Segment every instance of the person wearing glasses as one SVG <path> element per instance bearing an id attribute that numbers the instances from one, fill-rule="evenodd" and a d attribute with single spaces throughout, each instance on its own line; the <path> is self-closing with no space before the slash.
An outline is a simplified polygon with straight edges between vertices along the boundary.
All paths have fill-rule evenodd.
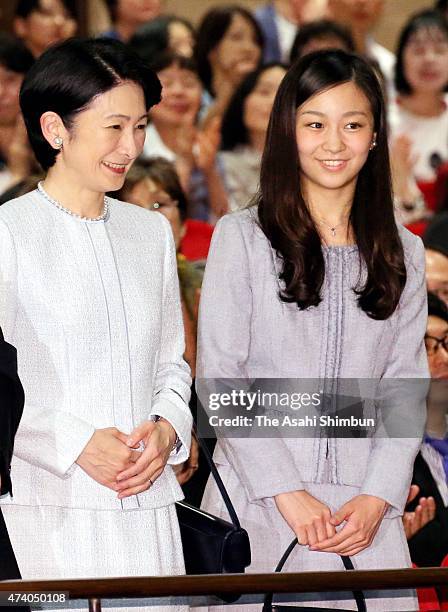
<path id="1" fill-rule="evenodd" d="M 432 381 L 428 402 L 428 415 L 425 438 L 415 461 L 412 483 L 420 488 L 419 500 L 407 506 L 407 510 L 415 513 L 422 497 L 435 505 L 435 518 L 422 528 L 408 540 L 412 561 L 420 567 L 439 566 L 448 552 L 448 450 L 447 427 L 448 399 L 448 309 L 444 302 L 434 294 L 428 292 L 428 317 L 425 341 Z"/>

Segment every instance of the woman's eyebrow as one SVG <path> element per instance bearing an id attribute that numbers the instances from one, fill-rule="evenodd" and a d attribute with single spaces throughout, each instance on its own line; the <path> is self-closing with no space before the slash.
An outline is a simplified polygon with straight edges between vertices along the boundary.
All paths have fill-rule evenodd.
<path id="1" fill-rule="evenodd" d="M 365 111 L 361 111 L 356 110 L 352 111 L 348 111 L 342 114 L 343 117 L 345 117 L 353 115 L 362 115 L 366 117 L 368 117 L 368 115 Z M 323 112 L 311 110 L 306 110 L 308 111 L 302 111 L 299 115 L 312 114 L 323 117 L 327 115 Z"/>
<path id="2" fill-rule="evenodd" d="M 129 120 L 132 118 L 128 115 L 127 115 L 119 113 L 114 113 L 106 116 L 105 115 L 105 119 L 116 118 L 120 118 L 128 120 Z M 148 113 L 145 113 L 136 120 L 138 121 L 144 118 L 148 119 Z"/>

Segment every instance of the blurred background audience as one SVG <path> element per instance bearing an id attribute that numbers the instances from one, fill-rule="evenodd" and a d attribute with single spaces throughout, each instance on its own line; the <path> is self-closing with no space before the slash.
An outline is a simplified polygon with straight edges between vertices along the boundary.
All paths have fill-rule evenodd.
<path id="1" fill-rule="evenodd" d="M 204 87 L 204 118 L 209 119 L 216 116 L 222 117 L 235 90 L 245 76 L 260 65 L 262 58 L 264 40 L 260 27 L 250 12 L 239 6 L 233 5 L 210 9 L 203 17 L 198 27 L 195 51 L 195 56 L 198 68 L 198 73 Z"/>
<path id="2" fill-rule="evenodd" d="M 19 91 L 24 76 L 34 61 L 33 56 L 20 40 L 14 38 L 8 34 L 0 32 L 0 194 L 15 182 L 27 176 L 35 167 L 34 158 L 29 145 L 24 124 L 21 117 L 19 106 Z"/>
<path id="3" fill-rule="evenodd" d="M 305 24 L 298 30 L 291 47 L 289 59 L 291 63 L 300 58 L 304 55 L 311 52 L 325 49 L 336 48 L 351 52 L 355 52 L 355 44 L 350 31 L 348 28 L 329 19 L 321 19 Z"/>
<path id="4" fill-rule="evenodd" d="M 175 54 L 186 57 L 191 58 L 193 55 L 195 40 L 195 31 L 193 26 L 188 20 L 172 15 L 161 15 L 139 27 L 129 41 L 134 50 L 146 58 L 150 61 L 158 55 L 169 51 Z"/>
<path id="5" fill-rule="evenodd" d="M 425 341 L 431 375 L 434 380 L 428 400 L 428 408 L 427 431 L 422 445 L 415 462 L 412 484 L 418 486 L 420 497 L 406 506 L 411 513 L 407 520 L 414 518 L 416 511 L 420 516 L 431 513 L 434 517 L 413 533 L 408 533 L 408 541 L 412 560 L 418 567 L 431 567 L 440 565 L 448 551 L 448 440 L 446 439 L 447 427 L 446 423 L 448 367 L 448 307 L 436 295 L 428 293 L 428 321 Z"/>
<path id="6" fill-rule="evenodd" d="M 193 59 L 168 52 L 155 58 L 150 63 L 157 74 L 163 86 L 162 101 L 151 109 L 146 141 L 143 153 L 143 158 L 161 157 L 174 162 L 182 185 L 188 194 L 189 202 L 188 217 L 213 223 L 228 211 L 227 195 L 217 163 L 217 153 L 220 142 L 220 121 L 217 117 L 201 130 L 197 124 L 203 90 Z"/>
<path id="7" fill-rule="evenodd" d="M 255 16 L 263 33 L 265 43 L 264 47 L 263 58 L 264 63 L 280 62 L 287 63 L 289 59 L 291 48 L 297 31 L 303 24 L 323 16 L 324 4 L 318 0 L 274 0 L 256 9 Z"/>
<path id="8" fill-rule="evenodd" d="M 248 204 L 258 189 L 262 154 L 271 111 L 277 90 L 286 72 L 286 66 L 279 63 L 270 63 L 247 75 L 231 99 L 223 119 L 221 129 L 221 151 L 219 155 L 223 165 L 225 182 L 229 195 L 229 206 L 232 211 L 243 207 Z"/>
<path id="9" fill-rule="evenodd" d="M 393 83 L 393 74 L 395 62 L 395 57 L 393 53 L 375 40 L 374 35 L 374 29 L 381 18 L 384 10 L 385 0 L 328 0 L 327 9 L 327 16 L 332 19 L 341 23 L 349 29 L 354 40 L 356 52 L 376 60 L 386 81 L 389 95 L 392 95 Z"/>
<path id="10" fill-rule="evenodd" d="M 436 209 L 435 194 L 435 185 L 437 169 L 448 157 L 448 116 L 446 91 L 448 87 L 448 24 L 438 11 L 427 10 L 414 15 L 405 26 L 400 36 L 397 49 L 397 61 L 395 71 L 396 98 L 390 100 L 389 113 L 395 194 L 400 207 L 417 217 L 423 215 L 427 206 L 431 210 Z"/>
<path id="11" fill-rule="evenodd" d="M 75 0 L 19 0 L 15 9 L 13 25 L 16 36 L 20 38 L 36 59 L 49 45 L 59 42 L 76 35 L 78 27 L 78 15 Z"/>
<path id="12" fill-rule="evenodd" d="M 112 26 L 111 29 L 103 33 L 103 36 L 120 40 L 127 43 L 139 27 L 159 16 L 162 9 L 161 0 L 106 0 Z"/>
<path id="13" fill-rule="evenodd" d="M 423 237 L 425 247 L 426 263 L 426 276 L 428 289 L 448 305 L 448 212 L 436 216 L 428 226 Z"/>

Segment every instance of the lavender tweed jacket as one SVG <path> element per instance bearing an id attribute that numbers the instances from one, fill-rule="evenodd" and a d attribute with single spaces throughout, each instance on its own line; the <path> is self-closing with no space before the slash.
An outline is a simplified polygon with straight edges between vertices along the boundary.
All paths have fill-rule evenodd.
<path id="1" fill-rule="evenodd" d="M 217 225 L 207 263 L 200 306 L 197 379 L 220 378 L 278 378 L 415 379 L 429 377 L 424 339 L 427 317 L 424 250 L 421 240 L 402 227 L 398 228 L 406 257 L 407 281 L 397 309 L 391 317 L 382 321 L 370 319 L 358 306 L 353 288 L 357 283 L 360 262 L 356 247 L 324 247 L 326 274 L 320 305 L 301 312 L 295 304 L 284 303 L 279 298 L 281 262 L 257 223 L 256 207 L 225 216 Z M 273 497 L 279 493 L 307 488 L 309 484 L 324 483 L 354 487 L 359 492 L 383 498 L 390 504 L 389 517 L 402 514 L 409 489 L 414 459 L 421 440 L 417 437 L 327 440 L 319 438 L 239 439 L 220 439 L 215 452 L 216 463 L 229 466 L 238 479 L 240 488 L 233 492 L 236 497 L 242 496 L 248 503 L 268 507 L 273 505 Z M 404 416 L 410 419 L 423 416 L 411 411 L 425 409 L 424 394 Z"/>

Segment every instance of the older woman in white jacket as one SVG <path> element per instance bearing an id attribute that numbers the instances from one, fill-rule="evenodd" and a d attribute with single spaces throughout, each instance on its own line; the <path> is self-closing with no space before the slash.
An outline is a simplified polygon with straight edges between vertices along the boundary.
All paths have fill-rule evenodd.
<path id="1" fill-rule="evenodd" d="M 184 344 L 174 247 L 169 225 L 163 216 L 105 197 L 104 193 L 121 187 L 128 169 L 143 148 L 147 109 L 160 99 L 160 85 L 156 76 L 119 42 L 72 39 L 45 52 L 25 80 L 21 93 L 21 105 L 32 147 L 48 175 L 35 191 L 5 204 L 0 210 L 0 322 L 7 340 L 17 347 L 19 370 L 26 396 L 23 419 L 17 435 L 12 471 L 16 485 L 15 498 L 0 500 L 23 579 L 46 579 L 126 575 L 177 574 L 185 571 L 174 502 L 183 496 L 169 465 L 179 463 L 188 458 L 191 424 L 189 408 L 190 372 L 182 357 Z"/>

